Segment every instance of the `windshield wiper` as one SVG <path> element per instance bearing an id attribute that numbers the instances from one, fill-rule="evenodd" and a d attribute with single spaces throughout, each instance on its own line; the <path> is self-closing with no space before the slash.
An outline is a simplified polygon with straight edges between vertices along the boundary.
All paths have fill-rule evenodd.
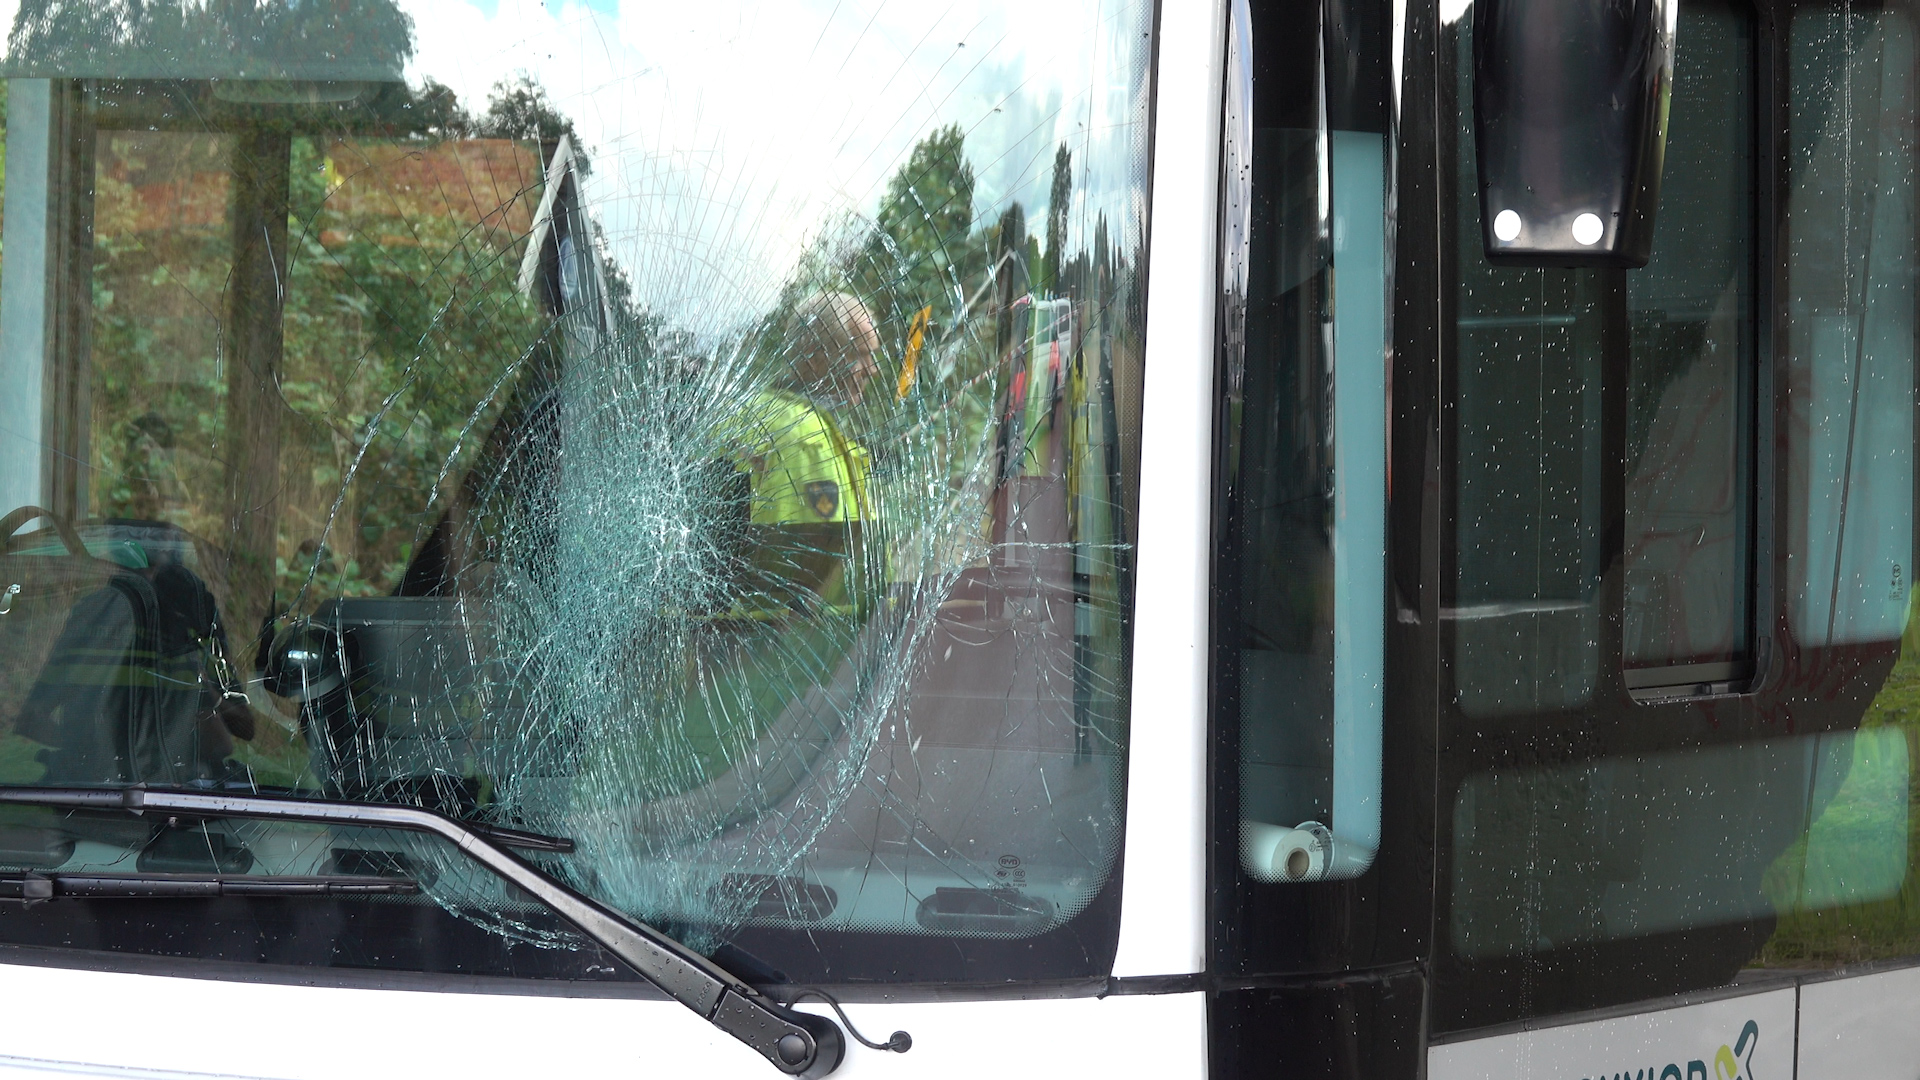
<path id="1" fill-rule="evenodd" d="M 407 879 L 349 875 L 297 876 L 159 873 L 44 872 L 0 873 L 0 899 L 15 899 L 30 902 L 71 898 L 183 898 L 232 897 L 411 895 L 419 892 L 418 882 Z"/>
<path id="2" fill-rule="evenodd" d="M 173 813 L 197 816 L 299 821 L 404 830 L 438 835 L 492 873 L 537 900 L 648 981 L 766 1058 L 783 1073 L 809 1080 L 828 1075 L 841 1063 L 845 1045 L 842 1031 L 831 1018 L 787 1008 L 693 950 L 656 929 L 621 914 L 563 884 L 508 851 L 502 839 L 472 825 L 429 810 L 404 805 L 334 802 L 278 795 L 201 793 L 147 788 L 53 788 L 0 785 L 0 803 L 80 810 Z"/>
<path id="3" fill-rule="evenodd" d="M 504 847 L 560 853 L 571 853 L 576 849 L 572 838 L 554 836 L 496 825 L 468 822 L 462 822 L 465 826 L 482 836 Z"/>
<path id="4" fill-rule="evenodd" d="M 456 819 L 471 830 L 505 847 L 559 853 L 573 853 L 576 844 L 571 838 L 551 835 L 493 824 Z M 299 789 L 242 783 L 230 783 L 211 789 L 196 786 L 196 790 L 279 799 L 283 798 L 310 801 Z"/>

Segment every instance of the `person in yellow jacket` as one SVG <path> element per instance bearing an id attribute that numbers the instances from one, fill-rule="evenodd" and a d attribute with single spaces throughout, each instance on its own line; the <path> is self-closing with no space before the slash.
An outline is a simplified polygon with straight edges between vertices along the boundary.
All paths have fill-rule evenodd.
<path id="1" fill-rule="evenodd" d="M 871 482 L 870 454 L 843 427 L 844 412 L 857 404 L 878 369 L 875 356 L 879 345 L 871 314 L 860 300 L 844 292 L 819 292 L 799 304 L 786 324 L 781 373 L 743 408 L 730 441 L 735 444 L 734 469 L 747 480 L 747 554 L 750 607 L 765 612 L 814 609 L 816 602 L 831 611 L 851 612 L 860 606 L 863 577 L 882 570 L 883 559 L 863 557 L 877 516 Z"/>
<path id="2" fill-rule="evenodd" d="M 727 560 L 726 581 L 709 608 L 689 613 L 704 632 L 691 636 L 686 657 L 686 690 L 679 697 L 673 734 L 650 745 L 668 748 L 640 761 L 647 791 L 654 797 L 684 791 L 728 772 L 781 717 L 809 731 L 837 716 L 831 696 L 814 692 L 833 686 L 886 584 L 868 450 L 848 433 L 846 421 L 878 370 L 875 358 L 879 343 L 870 311 L 845 292 L 820 292 L 799 303 L 781 328 L 779 347 L 753 389 L 718 424 L 705 466 L 715 486 L 714 539 Z"/>

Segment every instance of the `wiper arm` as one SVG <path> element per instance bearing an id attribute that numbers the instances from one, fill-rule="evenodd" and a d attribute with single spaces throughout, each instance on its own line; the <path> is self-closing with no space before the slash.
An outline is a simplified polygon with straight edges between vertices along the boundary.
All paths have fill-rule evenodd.
<path id="1" fill-rule="evenodd" d="M 0 899 L 15 899 L 30 902 L 71 898 L 167 898 L 324 896 L 410 895 L 420 892 L 414 880 L 351 875 L 296 876 L 163 873 L 113 873 L 46 871 L 19 873 L 0 873 Z"/>
<path id="2" fill-rule="evenodd" d="M 461 821 L 466 827 L 504 847 L 560 853 L 573 853 L 576 844 L 571 838 L 551 835 L 480 822 Z M 248 784 L 229 784 L 218 790 L 253 796 L 263 796 L 270 799 L 288 798 L 309 801 L 298 789 Z M 105 789 L 115 794 L 122 789 Z"/>
<path id="3" fill-rule="evenodd" d="M 299 821 L 404 830 L 438 835 L 503 880 L 536 899 L 647 980 L 768 1060 L 781 1072 L 808 1080 L 828 1075 L 841 1063 L 845 1044 L 840 1027 L 829 1018 L 784 1007 L 698 953 L 656 929 L 621 914 L 563 884 L 508 851 L 501 840 L 480 829 L 430 810 L 403 805 L 338 802 L 259 794 L 215 794 L 130 787 L 118 788 L 50 788 L 0 785 L 0 804 L 44 806 L 79 810 L 175 813 L 200 816 Z"/>

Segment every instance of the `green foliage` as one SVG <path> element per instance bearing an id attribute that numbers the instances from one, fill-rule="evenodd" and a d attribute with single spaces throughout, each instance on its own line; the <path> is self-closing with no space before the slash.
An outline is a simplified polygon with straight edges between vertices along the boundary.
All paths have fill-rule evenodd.
<path id="1" fill-rule="evenodd" d="M 295 125 L 289 164 L 286 295 L 274 381 L 279 412 L 268 420 L 272 443 L 255 445 L 228 431 L 232 249 L 233 136 L 190 132 L 104 132 L 96 178 L 92 340 L 91 511 L 94 515 L 170 521 L 220 549 L 234 530 L 228 496 L 241 462 L 276 452 L 275 504 L 249 511 L 271 515 L 277 533 L 267 559 L 276 611 L 302 611 L 326 596 L 380 594 L 394 590 L 422 541 L 455 502 L 489 431 L 549 328 L 545 313 L 518 289 L 518 271 L 549 148 L 489 133 L 523 129 L 543 138 L 573 127 L 525 75 L 498 85 L 486 115 L 476 122 L 448 88 L 429 80 L 413 91 L 394 83 L 351 115 L 304 109 L 266 122 Z"/>
<path id="2" fill-rule="evenodd" d="M 1909 816 L 1906 875 L 1897 893 L 1885 899 L 1809 911 L 1797 910 L 1781 915 L 1774 933 L 1756 961 L 1756 966 L 1818 966 L 1920 954 L 1920 832 L 1915 815 L 1920 805 L 1920 727 L 1920 616 L 1920 592 L 1916 592 L 1898 662 L 1862 719 L 1862 730 L 1896 728 L 1904 734 L 1907 743 Z M 1785 864 L 1804 854 L 1805 838 L 1781 858 Z M 1831 823 L 1844 830 L 1848 822 Z M 1777 877 L 1778 865 L 1769 877 Z"/>
<path id="3" fill-rule="evenodd" d="M 328 77 L 396 81 L 413 52 L 412 19 L 391 0 L 247 0 L 235 3 L 186 0 L 23 0 L 9 36 L 8 75 L 59 76 L 82 72 L 126 74 L 161 67 L 190 74 L 233 71 L 253 80 L 312 78 L 316 59 Z"/>
<path id="4" fill-rule="evenodd" d="M 906 330 L 916 312 L 933 305 L 935 325 L 950 325 L 958 314 L 959 296 L 986 267 L 984 239 L 973 232 L 974 171 L 966 158 L 963 131 L 955 124 L 935 131 L 917 143 L 906 162 L 891 178 L 868 235 L 849 272 L 852 290 L 866 301 L 884 335 L 892 337 L 884 351 L 897 359 L 904 350 Z"/>
<path id="5" fill-rule="evenodd" d="M 901 404 L 889 388 L 897 386 L 917 315 L 929 312 L 921 349 L 925 357 L 938 357 L 937 375 L 920 375 L 963 381 L 979 374 L 993 357 L 970 321 L 987 299 L 978 293 L 987 277 L 996 231 L 974 228 L 975 173 L 966 155 L 964 134 L 958 126 L 946 126 L 921 139 L 891 179 L 871 221 L 852 220 L 825 230 L 790 276 L 773 310 L 764 317 L 748 348 L 775 369 L 784 362 L 785 329 L 797 304 L 817 291 L 847 291 L 859 297 L 872 312 L 879 341 L 879 377 L 866 395 L 864 427 L 884 427 Z M 962 405 L 987 410 L 989 403 L 959 395 Z"/>
<path id="6" fill-rule="evenodd" d="M 6 152 L 6 133 L 8 105 L 8 88 L 11 82 L 7 80 L 0 80 L 0 192 L 4 192 L 5 180 Z M 0 225 L 3 225 L 3 218 L 0 218 Z"/>
<path id="7" fill-rule="evenodd" d="M 1060 261 L 1064 252 L 1067 238 L 1067 221 L 1072 195 L 1071 154 L 1063 142 L 1058 146 L 1055 157 L 1046 224 L 1045 245 L 1039 278 L 1041 288 L 1051 292 L 1061 292 L 1062 285 Z"/>
<path id="8" fill-rule="evenodd" d="M 49 747 L 23 736 L 9 733 L 0 736 L 0 784 L 30 784 L 41 781 L 48 768 L 37 756 Z"/>
<path id="9" fill-rule="evenodd" d="M 485 137 L 553 142 L 565 134 L 579 141 L 573 122 L 552 103 L 544 87 L 528 72 L 522 71 L 512 78 L 500 80 L 491 89 L 487 111 L 474 123 L 474 133 Z"/>
<path id="10" fill-rule="evenodd" d="M 303 224 L 286 310 L 287 373 L 281 387 L 304 445 L 283 456 L 288 468 L 305 461 L 309 490 L 340 502 L 341 522 L 310 515 L 294 567 L 296 574 L 315 573 L 327 594 L 391 592 L 423 531 L 430 529 L 504 400 L 509 374 L 535 345 L 547 320 L 516 288 L 520 239 L 448 215 L 377 222 L 342 222 L 329 209 L 319 182 L 319 146 L 304 140 L 295 145 L 293 176 L 304 178 L 293 200 L 293 218 Z M 329 225 L 338 225 L 339 240 L 328 246 Z"/>
<path id="11" fill-rule="evenodd" d="M 427 77 L 420 88 L 409 93 L 407 102 L 401 108 L 407 111 L 409 121 L 404 125 L 408 132 L 443 139 L 463 137 L 473 131 L 474 122 L 454 91 L 431 77 Z"/>
<path id="12" fill-rule="evenodd" d="M 279 387 L 286 411 L 281 422 L 282 498 L 276 556 L 280 598 L 389 593 L 460 480 L 513 383 L 512 375 L 547 328 L 543 314 L 515 287 L 523 236 L 455 214 L 408 213 L 405 204 L 387 199 L 390 213 L 346 212 L 337 186 L 349 182 L 380 195 L 382 166 L 405 160 L 372 144 L 332 143 L 305 137 L 292 144 L 289 238 L 292 245 Z M 219 327 L 231 242 L 224 225 L 136 230 L 108 214 L 95 243 L 93 356 L 95 487 L 92 499 L 99 515 L 168 519 L 205 538 L 224 536 L 223 478 L 227 455 L 257 452 L 227 439 Z M 218 159 L 218 137 L 195 136 L 212 159 Z M 369 152 L 363 160 L 334 160 L 357 149 Z M 137 144 L 108 150 L 137 158 Z"/>

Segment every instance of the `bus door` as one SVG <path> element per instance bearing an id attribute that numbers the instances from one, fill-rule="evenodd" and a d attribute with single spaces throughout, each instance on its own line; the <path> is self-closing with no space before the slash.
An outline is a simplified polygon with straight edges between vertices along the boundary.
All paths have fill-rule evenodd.
<path id="1" fill-rule="evenodd" d="M 1309 1075 L 1413 1075 L 1428 1045 L 1631 1003 L 1910 952 L 1911 616 L 1914 539 L 1916 27 L 1906 7 L 1688 1 L 1638 7 L 1639 29 L 1603 26 L 1600 6 L 1475 3 L 1235 8 L 1226 99 L 1214 676 L 1213 961 L 1224 980 L 1212 1017 L 1215 1067 L 1260 1075 L 1272 1056 Z M 1631 78 L 1601 79 L 1605 50 L 1647 49 Z M 1596 87 L 1660 138 L 1591 107 Z M 1385 197 L 1385 256 L 1367 231 Z M 1301 1034 L 1281 1049 L 1258 1035 L 1279 1025 Z M 1343 542 L 1379 528 L 1363 550 Z"/>

